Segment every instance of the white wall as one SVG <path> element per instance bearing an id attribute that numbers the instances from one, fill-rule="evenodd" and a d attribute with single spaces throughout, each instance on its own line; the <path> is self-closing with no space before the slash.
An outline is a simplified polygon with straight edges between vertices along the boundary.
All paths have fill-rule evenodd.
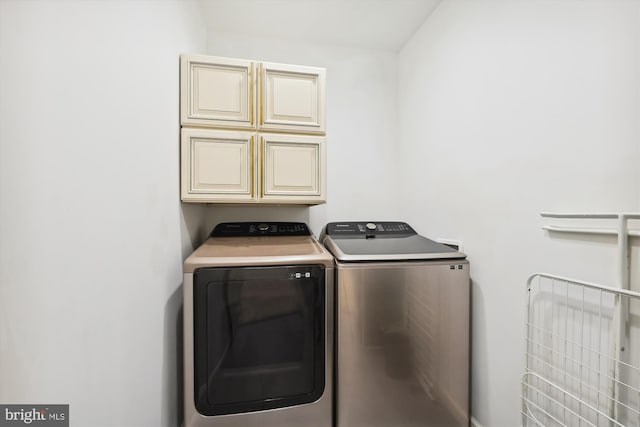
<path id="1" fill-rule="evenodd" d="M 640 90 L 640 12 L 637 1 L 445 1 L 398 56 L 390 52 L 249 38 L 205 31 L 197 4 L 177 1 L 0 1 L 0 403 L 71 403 L 72 424 L 91 426 L 176 426 L 180 419 L 180 321 L 182 260 L 217 221 L 258 219 L 307 220 L 317 234 L 326 221 L 352 219 L 404 219 L 428 236 L 462 239 L 471 260 L 474 297 L 473 412 L 485 427 L 510 427 L 518 424 L 518 383 L 522 368 L 524 279 L 538 269 L 605 282 L 614 277 L 612 239 L 580 239 L 546 235 L 541 229 L 540 210 L 639 210 Z M 309 208 L 205 207 L 179 204 L 178 169 L 178 55 L 184 51 L 328 67 L 328 204 Z"/>
<path id="2" fill-rule="evenodd" d="M 204 50 L 206 34 L 194 2 L 28 1 L 0 1 L 0 403 L 69 403 L 72 426 L 178 426 L 181 415 L 179 359 L 181 290 L 181 262 L 201 236 L 202 208 L 181 206 L 179 201 L 178 140 L 179 136 L 178 95 L 179 53 Z"/>
<path id="3" fill-rule="evenodd" d="M 207 54 L 236 57 L 266 61 L 325 67 L 327 71 L 327 204 L 310 207 L 235 207 L 211 206 L 207 208 L 207 230 L 222 221 L 256 220 L 307 221 L 315 234 L 319 234 L 323 226 L 330 221 L 381 219 L 397 219 L 403 212 L 399 209 L 397 188 L 396 127 L 395 115 L 396 105 L 396 54 L 387 51 L 362 49 L 305 43 L 289 40 L 258 39 L 238 34 L 209 32 Z"/>
<path id="4" fill-rule="evenodd" d="M 83 1 L 29 2 L 2 0 L 0 4 L 0 335 L 0 403 L 70 403 L 72 424 L 91 426 L 177 426 L 181 419 L 181 262 L 218 220 L 268 219 L 309 221 L 316 234 L 325 222 L 338 219 L 395 218 L 399 213 L 394 195 L 396 162 L 388 142 L 395 138 L 395 54 L 384 52 L 297 44 L 293 41 L 273 43 L 234 36 L 211 35 L 209 48 L 198 2 L 144 1 L 133 2 Z M 186 52 L 214 54 L 328 67 L 328 204 L 310 208 L 204 207 L 179 204 L 178 55 Z"/>
<path id="5" fill-rule="evenodd" d="M 398 122 L 400 131 L 403 199 L 408 221 L 426 235 L 461 239 L 470 258 L 473 287 L 473 415 L 485 427 L 519 426 L 519 380 L 523 370 L 525 281 L 530 273 L 544 271 L 612 284 L 615 279 L 615 239 L 597 239 L 550 235 L 540 229 L 539 211 L 628 211 L 640 209 L 639 140 L 640 36 L 639 1 L 483 1 L 445 0 L 398 55 Z"/>

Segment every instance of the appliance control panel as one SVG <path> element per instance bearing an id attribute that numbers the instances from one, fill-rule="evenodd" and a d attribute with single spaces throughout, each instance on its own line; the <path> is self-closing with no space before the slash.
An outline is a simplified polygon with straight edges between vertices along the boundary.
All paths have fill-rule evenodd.
<path id="1" fill-rule="evenodd" d="M 336 222 L 328 223 L 325 231 L 327 235 L 338 237 L 350 237 L 354 238 L 377 237 L 404 237 L 417 234 L 413 228 L 406 223 L 402 222 L 373 222 Z"/>
<path id="2" fill-rule="evenodd" d="M 229 223 L 220 223 L 210 232 L 210 237 L 239 237 L 262 236 L 310 236 L 311 232 L 305 223 L 295 222 L 233 222 Z"/>

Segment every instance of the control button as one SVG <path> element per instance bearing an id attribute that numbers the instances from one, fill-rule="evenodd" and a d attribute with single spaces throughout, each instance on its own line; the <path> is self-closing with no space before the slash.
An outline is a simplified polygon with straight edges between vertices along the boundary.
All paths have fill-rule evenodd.
<path id="1" fill-rule="evenodd" d="M 264 232 L 269 230 L 269 225 L 264 223 L 260 224 L 259 223 L 258 228 L 259 230 Z"/>
<path id="2" fill-rule="evenodd" d="M 369 230 L 376 230 L 377 227 L 376 224 L 370 222 L 366 224 L 366 228 Z"/>

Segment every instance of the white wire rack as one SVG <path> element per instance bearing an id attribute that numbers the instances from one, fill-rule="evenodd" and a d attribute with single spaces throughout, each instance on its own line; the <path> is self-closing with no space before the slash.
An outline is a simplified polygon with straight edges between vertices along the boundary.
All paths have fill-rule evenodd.
<path id="1" fill-rule="evenodd" d="M 595 427 L 606 426 L 640 427 L 640 293 L 546 274 L 538 273 L 527 280 L 526 371 L 522 378 L 522 427 L 589 426 Z"/>

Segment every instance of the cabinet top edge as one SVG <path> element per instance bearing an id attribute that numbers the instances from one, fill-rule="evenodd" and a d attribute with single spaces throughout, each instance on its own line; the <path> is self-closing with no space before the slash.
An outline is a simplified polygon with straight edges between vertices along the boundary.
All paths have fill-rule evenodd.
<path id="1" fill-rule="evenodd" d="M 180 53 L 180 61 L 220 61 L 240 63 L 252 63 L 256 64 L 259 63 L 269 67 L 295 67 L 301 69 L 307 69 L 310 71 L 319 71 L 325 73 L 327 68 L 313 65 L 297 65 L 285 63 L 267 61 L 261 60 L 241 58 L 212 55 Z"/>

